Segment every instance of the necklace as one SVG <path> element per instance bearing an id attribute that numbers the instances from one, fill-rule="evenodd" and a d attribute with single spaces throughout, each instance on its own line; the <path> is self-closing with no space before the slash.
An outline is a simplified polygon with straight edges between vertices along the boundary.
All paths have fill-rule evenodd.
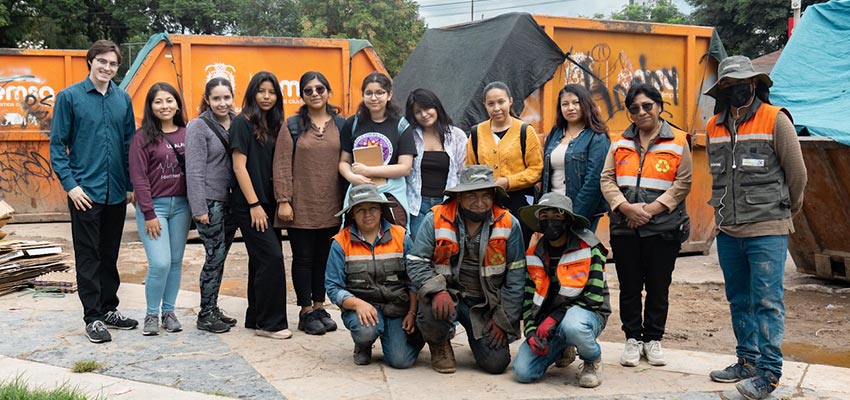
<path id="1" fill-rule="evenodd" d="M 571 142 L 573 140 L 579 136 L 583 130 L 584 129 L 580 129 L 576 131 L 575 132 L 565 131 L 564 142 L 567 143 Z"/>

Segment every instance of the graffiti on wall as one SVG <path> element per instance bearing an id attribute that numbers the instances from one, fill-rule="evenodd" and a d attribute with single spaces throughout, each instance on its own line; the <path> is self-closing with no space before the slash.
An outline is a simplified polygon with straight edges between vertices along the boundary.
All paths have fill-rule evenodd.
<path id="1" fill-rule="evenodd" d="M 571 54 L 573 60 L 584 68 L 593 72 L 599 79 L 595 78 L 584 70 L 570 61 L 565 64 L 565 70 L 566 83 L 579 84 L 584 86 L 597 98 L 602 100 L 603 112 L 609 119 L 613 118 L 614 114 L 625 109 L 624 101 L 628 89 L 635 84 L 647 83 L 652 85 L 661 92 L 666 102 L 674 106 L 679 104 L 679 74 L 676 66 L 672 66 L 653 69 L 648 67 L 648 55 L 640 54 L 637 67 L 624 51 L 620 51 L 617 55 L 612 55 L 612 48 L 606 43 L 599 43 L 586 52 L 575 52 Z"/>
<path id="2" fill-rule="evenodd" d="M 26 129 L 30 127 L 44 131 L 49 131 L 52 119 L 52 110 L 56 93 L 52 86 L 44 85 L 42 80 L 32 75 L 18 75 L 16 76 L 4 77 L 0 76 L 0 129 Z"/>
<path id="3" fill-rule="evenodd" d="M 24 145 L 14 149 L 6 148 L 0 152 L 0 191 L 4 196 L 13 195 L 35 199 L 47 198 L 51 191 L 51 181 L 56 179 L 51 165 L 47 157 L 31 146 Z"/>

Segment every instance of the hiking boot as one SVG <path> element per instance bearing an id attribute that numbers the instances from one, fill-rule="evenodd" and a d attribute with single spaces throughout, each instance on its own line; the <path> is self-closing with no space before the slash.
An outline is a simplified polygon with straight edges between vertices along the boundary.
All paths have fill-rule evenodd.
<path id="1" fill-rule="evenodd" d="M 594 388 L 600 385 L 602 381 L 601 376 L 603 370 L 603 366 L 601 358 L 594 362 L 585 361 L 582 366 L 582 369 L 579 376 L 579 386 L 585 388 Z"/>
<path id="2" fill-rule="evenodd" d="M 428 343 L 430 351 L 432 368 L 437 372 L 442 373 L 452 373 L 456 372 L 456 362 L 451 342 L 447 340 L 444 342 L 434 344 Z"/>
<path id="3" fill-rule="evenodd" d="M 621 357 L 620 363 L 622 366 L 633 367 L 638 366 L 640 361 L 641 355 L 643 352 L 643 342 L 637 340 L 633 338 L 628 338 L 625 344 L 623 353 Z"/>
<path id="4" fill-rule="evenodd" d="M 102 321 L 97 320 L 90 323 L 86 325 L 85 330 L 85 334 L 89 341 L 93 343 L 102 343 L 111 341 L 111 336 L 107 329 L 105 325 Z"/>
<path id="5" fill-rule="evenodd" d="M 657 340 L 653 340 L 643 345 L 644 354 L 646 357 L 648 363 L 653 366 L 662 366 L 666 365 L 666 363 L 662 350 L 661 342 Z"/>
<path id="6" fill-rule="evenodd" d="M 354 363 L 357 365 L 367 365 L 371 363 L 372 355 L 372 346 L 363 346 L 355 344 L 353 356 Z"/>
<path id="7" fill-rule="evenodd" d="M 230 330 L 231 326 L 220 319 L 213 312 L 209 312 L 205 314 L 199 314 L 196 325 L 197 329 L 207 331 L 213 333 L 224 333 Z"/>
<path id="8" fill-rule="evenodd" d="M 576 360 L 577 354 L 577 350 L 575 346 L 569 345 L 564 351 L 561 357 L 555 363 L 556 367 L 560 368 L 564 368 L 568 366 Z"/>
<path id="9" fill-rule="evenodd" d="M 307 312 L 304 312 L 299 315 L 299 321 L 297 329 L 305 332 L 310 335 L 322 335 L 326 332 L 324 326 L 318 316 L 317 311 L 311 311 Z"/>
<path id="10" fill-rule="evenodd" d="M 711 371 L 709 375 L 712 380 L 716 382 L 727 383 L 733 383 L 756 376 L 756 369 L 743 358 L 739 358 L 737 363 L 731 365 L 722 370 Z"/>
<path id="11" fill-rule="evenodd" d="M 235 326 L 237 324 L 237 320 L 224 314 L 222 310 L 220 308 L 216 307 L 213 310 L 214 315 L 221 321 L 227 324 L 231 327 Z"/>
<path id="12" fill-rule="evenodd" d="M 331 332 L 337 330 L 337 325 L 335 321 L 331 317 L 329 313 L 323 308 L 319 308 L 314 311 L 318 316 L 319 319 L 325 328 L 325 332 Z"/>
<path id="13" fill-rule="evenodd" d="M 143 335 L 148 336 L 159 335 L 159 316 L 154 314 L 149 314 L 145 316 L 143 330 Z"/>
<path id="14" fill-rule="evenodd" d="M 138 321 L 124 316 L 117 310 L 105 313 L 106 314 L 103 321 L 108 327 L 124 330 L 130 330 L 135 329 L 138 325 Z"/>
<path id="15" fill-rule="evenodd" d="M 758 400 L 766 398 L 778 387 L 778 379 L 771 376 L 757 376 L 755 377 L 749 378 L 737 383 L 736 388 L 742 396 L 749 400 Z"/>
<path id="16" fill-rule="evenodd" d="M 162 315 L 162 319 L 161 323 L 163 328 L 168 332 L 178 332 L 182 331 L 182 326 L 179 321 L 178 321 L 174 312 L 164 312 Z"/>

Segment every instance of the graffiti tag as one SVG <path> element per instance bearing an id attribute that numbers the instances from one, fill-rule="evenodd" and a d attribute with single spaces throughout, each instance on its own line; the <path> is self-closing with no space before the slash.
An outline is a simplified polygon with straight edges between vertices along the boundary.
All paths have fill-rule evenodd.
<path id="1" fill-rule="evenodd" d="M 0 153 L 0 192 L 5 194 L 10 193 L 21 196 L 26 196 L 34 198 L 44 198 L 50 193 L 50 181 L 55 179 L 52 167 L 48 159 L 37 151 L 28 151 L 22 148 L 16 151 L 8 151 Z"/>

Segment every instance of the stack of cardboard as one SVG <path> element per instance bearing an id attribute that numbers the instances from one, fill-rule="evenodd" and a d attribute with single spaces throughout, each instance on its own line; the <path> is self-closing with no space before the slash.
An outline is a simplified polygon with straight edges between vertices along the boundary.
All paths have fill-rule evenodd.
<path id="1" fill-rule="evenodd" d="M 66 271 L 70 268 L 66 261 L 68 257 L 59 245 L 45 241 L 15 240 L 0 240 L 0 295 L 6 294 L 22 288 L 35 285 L 35 281 L 39 276 L 53 272 Z M 11 214 L 15 211 L 4 201 L 0 201 L 0 228 L 4 227 L 11 218 Z M 60 286 L 66 291 L 75 291 L 74 286 L 69 287 L 60 281 Z M 0 231 L 0 238 L 5 238 L 7 233 Z"/>

